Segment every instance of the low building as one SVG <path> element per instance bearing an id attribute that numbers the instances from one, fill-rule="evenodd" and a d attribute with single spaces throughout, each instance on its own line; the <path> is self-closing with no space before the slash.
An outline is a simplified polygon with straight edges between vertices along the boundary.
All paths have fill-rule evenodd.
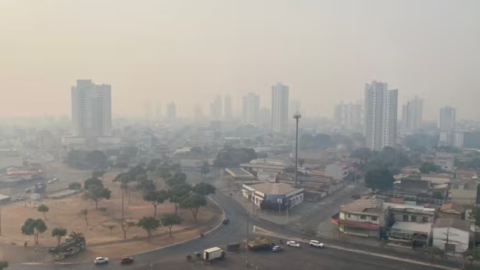
<path id="1" fill-rule="evenodd" d="M 436 220 L 433 230 L 433 246 L 438 248 L 444 251 L 448 254 L 454 256 L 462 256 L 465 251 L 469 248 L 469 243 L 473 241 L 474 233 L 474 228 L 470 223 L 466 221 L 453 218 L 440 218 Z"/>
<path id="2" fill-rule="evenodd" d="M 15 167 L 19 168 L 23 166 L 23 160 L 19 153 L 17 151 L 9 149 L 0 149 L 0 170 L 4 169 L 8 169 L 10 167 Z"/>
<path id="3" fill-rule="evenodd" d="M 182 171 L 187 171 L 200 172 L 204 161 L 203 159 L 190 159 L 182 158 L 184 159 L 180 159 L 180 166 Z"/>
<path id="4" fill-rule="evenodd" d="M 431 237 L 432 223 L 410 222 L 403 222 L 395 222 L 393 226 L 390 229 L 388 235 L 390 241 L 398 244 L 402 244 L 407 245 L 411 247 L 423 247 L 427 246 Z"/>
<path id="5" fill-rule="evenodd" d="M 469 205 L 476 204 L 477 200 L 477 188 L 478 184 L 475 179 L 470 181 L 465 182 L 461 182 L 452 184 L 449 194 L 450 201 L 464 205 Z"/>
<path id="6" fill-rule="evenodd" d="M 453 172 L 455 167 L 454 165 L 455 163 L 455 159 L 453 155 L 444 153 L 437 153 L 434 162 L 434 164 L 439 167 L 443 170 L 449 172 Z"/>
<path id="7" fill-rule="evenodd" d="M 381 202 L 373 198 L 362 198 L 346 205 L 342 206 L 340 210 L 338 223 L 339 229 L 342 233 L 368 237 L 374 237 L 378 238 L 380 235 L 380 228 L 385 226 L 385 211 Z"/>
<path id="8" fill-rule="evenodd" d="M 256 159 L 248 163 L 241 164 L 240 167 L 254 174 L 258 172 L 276 173 L 280 173 L 282 172 L 289 167 L 288 163 L 282 160 L 264 159 Z"/>
<path id="9" fill-rule="evenodd" d="M 256 184 L 243 184 L 242 192 L 244 197 L 248 198 L 251 201 L 256 205 L 260 207 L 263 201 L 265 201 L 272 204 L 287 205 L 291 208 L 298 205 L 303 202 L 304 198 L 304 188 L 296 188 L 291 185 L 283 183 L 258 183 Z"/>
<path id="10" fill-rule="evenodd" d="M 225 175 L 231 178 L 232 180 L 237 181 L 252 181 L 256 180 L 255 176 L 253 175 L 249 172 L 243 169 L 239 168 L 226 168 L 225 171 Z"/>
<path id="11" fill-rule="evenodd" d="M 455 203 L 449 203 L 443 205 L 438 212 L 438 217 L 443 218 L 450 218 L 461 219 L 465 212 L 465 208 L 461 204 Z"/>
<path id="12" fill-rule="evenodd" d="M 425 223 L 429 223 L 431 224 L 434 222 L 436 209 L 434 208 L 428 208 L 421 206 L 403 204 L 387 203 L 383 203 L 383 206 L 388 213 L 388 221 L 393 224 L 399 222 Z"/>
<path id="13" fill-rule="evenodd" d="M 348 176 L 349 172 L 349 166 L 345 163 L 341 162 L 337 162 L 326 166 L 325 171 L 325 175 L 329 177 L 331 177 L 336 180 L 343 180 Z"/>

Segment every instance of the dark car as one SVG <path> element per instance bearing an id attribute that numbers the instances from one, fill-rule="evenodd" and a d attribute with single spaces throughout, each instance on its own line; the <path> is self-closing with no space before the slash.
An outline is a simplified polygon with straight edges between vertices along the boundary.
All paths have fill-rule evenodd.
<path id="1" fill-rule="evenodd" d="M 229 220 L 226 216 L 223 221 L 223 224 L 226 225 L 229 223 Z"/>
<path id="2" fill-rule="evenodd" d="M 134 262 L 134 258 L 132 257 L 125 257 L 121 259 L 120 262 L 123 265 L 132 264 Z"/>

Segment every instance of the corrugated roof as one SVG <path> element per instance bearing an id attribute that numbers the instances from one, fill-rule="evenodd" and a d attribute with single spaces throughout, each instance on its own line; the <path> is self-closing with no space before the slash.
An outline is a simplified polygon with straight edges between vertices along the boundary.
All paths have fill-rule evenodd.
<path id="1" fill-rule="evenodd" d="M 448 203 L 443 205 L 440 210 L 442 212 L 452 212 L 449 210 L 453 210 L 459 213 L 463 213 L 465 210 L 463 206 L 459 204 L 455 203 Z"/>

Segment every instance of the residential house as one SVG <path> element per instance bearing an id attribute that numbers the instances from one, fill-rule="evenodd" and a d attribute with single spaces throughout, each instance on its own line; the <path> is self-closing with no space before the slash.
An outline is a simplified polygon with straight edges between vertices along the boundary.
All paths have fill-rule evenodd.
<path id="1" fill-rule="evenodd" d="M 434 164 L 439 167 L 444 171 L 451 172 L 453 172 L 455 167 L 454 165 L 455 163 L 455 159 L 453 155 L 445 153 L 437 153 L 434 162 Z"/>
<path id="2" fill-rule="evenodd" d="M 456 203 L 447 203 L 442 206 L 438 212 L 438 217 L 443 218 L 450 218 L 461 219 L 465 212 L 465 209 L 463 205 Z"/>
<path id="3" fill-rule="evenodd" d="M 474 232 L 474 228 L 469 222 L 462 220 L 454 218 L 440 218 L 435 221 L 433 232 L 433 246 L 445 251 L 450 255 L 457 256 L 462 256 L 463 254 L 469 247 L 470 242 L 473 241 Z"/>
<path id="4" fill-rule="evenodd" d="M 336 180 L 343 180 L 348 176 L 349 172 L 349 165 L 343 162 L 337 162 L 326 166 L 325 171 L 326 176 L 331 177 Z"/>
<path id="5" fill-rule="evenodd" d="M 380 235 L 380 228 L 385 227 L 385 212 L 381 202 L 374 198 L 362 198 L 346 205 L 341 206 L 338 223 L 339 229 L 342 233 L 361 236 L 378 238 Z"/>
<path id="6" fill-rule="evenodd" d="M 471 181 L 464 182 L 460 182 L 452 184 L 452 186 L 449 192 L 449 197 L 452 202 L 458 203 L 464 205 L 469 205 L 476 204 L 477 200 L 477 189 L 478 183 L 474 180 L 469 180 Z"/>

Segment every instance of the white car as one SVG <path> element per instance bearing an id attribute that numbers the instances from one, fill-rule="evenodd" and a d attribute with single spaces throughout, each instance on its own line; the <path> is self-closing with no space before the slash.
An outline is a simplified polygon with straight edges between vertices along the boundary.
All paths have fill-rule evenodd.
<path id="1" fill-rule="evenodd" d="M 319 243 L 321 242 L 315 240 L 311 240 L 309 244 L 310 246 L 319 248 L 323 248 L 325 247 L 323 243 Z"/>
<path id="2" fill-rule="evenodd" d="M 286 245 L 288 246 L 295 247 L 299 248 L 300 246 L 300 244 L 294 241 L 287 241 Z"/>
<path id="3" fill-rule="evenodd" d="M 109 263 L 109 259 L 105 257 L 97 257 L 96 259 L 95 257 L 94 264 L 97 265 L 103 264 L 107 264 Z"/>
<path id="4" fill-rule="evenodd" d="M 58 178 L 54 178 L 50 180 L 46 183 L 49 184 L 51 184 L 60 180 Z"/>

